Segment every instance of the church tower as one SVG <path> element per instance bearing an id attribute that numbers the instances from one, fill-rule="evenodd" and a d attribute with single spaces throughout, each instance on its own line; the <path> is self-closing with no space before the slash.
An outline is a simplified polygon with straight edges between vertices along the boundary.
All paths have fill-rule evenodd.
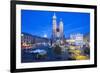
<path id="1" fill-rule="evenodd" d="M 56 16 L 54 12 L 53 19 L 53 37 L 56 36 L 56 29 L 57 27 Z"/>
<path id="2" fill-rule="evenodd" d="M 52 19 L 53 17 L 52 22 L 52 42 L 55 43 L 61 43 L 61 40 L 62 42 L 64 38 L 63 29 L 63 22 L 61 18 L 58 26 L 57 23 L 56 19 L 57 19 L 55 14 L 55 12 L 53 16 Z"/>
<path id="3" fill-rule="evenodd" d="M 63 37 L 63 23 L 62 19 L 60 19 L 59 25 L 60 35 L 62 39 Z"/>

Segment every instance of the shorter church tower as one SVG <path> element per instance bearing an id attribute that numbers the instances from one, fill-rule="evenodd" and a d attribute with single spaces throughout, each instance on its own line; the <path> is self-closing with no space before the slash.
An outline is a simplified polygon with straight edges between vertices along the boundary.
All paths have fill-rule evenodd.
<path id="1" fill-rule="evenodd" d="M 63 23 L 62 19 L 60 19 L 59 26 L 60 33 L 60 37 L 63 38 Z"/>

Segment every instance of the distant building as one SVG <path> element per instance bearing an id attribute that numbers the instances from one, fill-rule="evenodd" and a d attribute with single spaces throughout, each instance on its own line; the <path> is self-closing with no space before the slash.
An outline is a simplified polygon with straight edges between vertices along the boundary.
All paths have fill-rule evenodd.
<path id="1" fill-rule="evenodd" d="M 35 42 L 35 41 L 32 35 L 26 33 L 22 33 L 21 36 L 21 43 L 26 43 L 29 44 L 27 43 L 34 44 Z"/>
<path id="2" fill-rule="evenodd" d="M 48 43 L 49 41 L 49 39 L 36 36 L 26 33 L 22 33 L 21 36 L 21 44 L 22 48 L 24 46 L 33 46 L 34 44 L 38 44 L 41 43 L 39 44 L 44 43 Z"/>
<path id="3" fill-rule="evenodd" d="M 70 37 L 71 40 L 74 40 L 74 44 L 77 45 L 81 45 L 82 47 L 83 43 L 83 34 L 78 33 L 76 34 L 71 34 Z"/>

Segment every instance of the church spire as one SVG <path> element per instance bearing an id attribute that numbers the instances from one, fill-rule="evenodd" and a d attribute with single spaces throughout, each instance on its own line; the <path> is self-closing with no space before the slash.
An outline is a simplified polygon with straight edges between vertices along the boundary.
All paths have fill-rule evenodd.
<path id="1" fill-rule="evenodd" d="M 56 19 L 56 14 L 54 12 L 53 19 Z"/>
<path id="2" fill-rule="evenodd" d="M 54 12 L 53 19 L 53 33 L 56 34 L 57 23 L 56 22 L 56 14 Z"/>
<path id="3" fill-rule="evenodd" d="M 61 17 L 59 24 L 60 33 L 63 34 L 63 22 Z"/>

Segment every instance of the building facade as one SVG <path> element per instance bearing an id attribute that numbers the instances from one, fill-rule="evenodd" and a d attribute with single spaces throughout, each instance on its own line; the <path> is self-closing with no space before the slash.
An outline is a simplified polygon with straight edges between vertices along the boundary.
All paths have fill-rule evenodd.
<path id="1" fill-rule="evenodd" d="M 84 36 L 83 38 L 83 34 L 78 33 L 76 34 L 71 34 L 70 37 L 71 40 L 75 40 L 74 43 L 75 45 L 79 45 L 83 46 L 83 42 L 84 44 L 83 40 Z"/>
<path id="2" fill-rule="evenodd" d="M 21 47 L 24 48 L 28 48 L 29 47 L 30 48 L 35 46 L 39 44 L 48 43 L 49 41 L 49 39 L 37 36 L 34 36 L 30 34 L 26 33 L 21 33 Z"/>

